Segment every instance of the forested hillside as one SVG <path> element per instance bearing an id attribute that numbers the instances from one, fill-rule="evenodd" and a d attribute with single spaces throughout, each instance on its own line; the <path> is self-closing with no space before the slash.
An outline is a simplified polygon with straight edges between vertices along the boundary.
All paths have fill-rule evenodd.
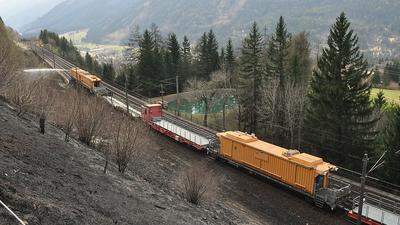
<path id="1" fill-rule="evenodd" d="M 163 33 L 174 31 L 180 37 L 186 34 L 191 41 L 212 27 L 218 36 L 225 41 L 231 36 L 235 42 L 241 40 L 253 21 L 257 21 L 263 29 L 264 25 L 268 28 L 275 23 L 280 15 L 285 17 L 289 29 L 295 32 L 305 30 L 311 33 L 311 39 L 316 40 L 315 45 L 327 36 L 329 25 L 333 23 L 335 18 L 340 12 L 345 11 L 353 22 L 361 40 L 362 48 L 371 48 L 384 45 L 388 48 L 395 48 L 398 39 L 394 38 L 399 36 L 400 24 L 400 18 L 398 13 L 400 9 L 400 2 L 396 0 L 314 0 L 310 1 L 294 0 L 207 0 L 200 1 L 192 0 L 152 0 L 148 1 L 142 0 L 68 0 L 56 7 L 46 15 L 25 27 L 24 33 L 36 33 L 45 28 L 58 32 L 64 32 L 83 29 L 89 29 L 87 38 L 92 41 L 119 43 L 127 38 L 129 32 L 129 28 L 136 24 L 147 28 L 152 22 L 158 25 Z M 267 29 L 267 34 L 272 32 Z"/>
<path id="2" fill-rule="evenodd" d="M 385 167 L 379 171 L 380 176 L 391 182 L 398 183 L 399 166 L 395 164 L 397 158 L 396 153 L 400 147 L 398 136 L 400 131 L 398 126 L 399 106 L 388 101 L 382 92 L 371 100 L 371 79 L 375 80 L 366 59 L 360 50 L 356 34 L 346 15 L 342 13 L 330 27 L 330 32 L 315 67 L 311 56 L 309 36 L 304 32 L 292 32 L 283 17 L 278 18 L 276 24 L 268 27 L 271 31 L 271 36 L 265 37 L 261 27 L 254 21 L 240 45 L 231 43 L 221 44 L 212 29 L 197 38 L 193 48 L 186 37 L 181 43 L 174 33 L 164 37 L 154 25 L 142 32 L 135 32 L 129 43 L 132 48 L 124 66 L 120 68 L 114 81 L 122 86 L 126 85 L 130 90 L 149 97 L 175 93 L 176 89 L 175 81 L 178 76 L 179 87 L 190 100 L 195 101 L 204 108 L 200 119 L 194 121 L 218 130 L 241 130 L 283 147 L 302 150 L 321 157 L 337 165 L 359 171 L 364 152 L 375 156 L 387 151 Z M 171 110 L 191 120 L 198 114 L 192 107 L 191 112 L 182 111 L 179 106 Z M 235 107 L 227 108 L 229 99 L 234 99 Z M 218 103 L 221 109 L 217 113 L 210 110 Z M 391 69 L 392 80 L 398 78 L 398 74 Z M 395 68 L 397 63 L 386 67 Z M 177 99 L 175 106 L 180 104 Z"/>

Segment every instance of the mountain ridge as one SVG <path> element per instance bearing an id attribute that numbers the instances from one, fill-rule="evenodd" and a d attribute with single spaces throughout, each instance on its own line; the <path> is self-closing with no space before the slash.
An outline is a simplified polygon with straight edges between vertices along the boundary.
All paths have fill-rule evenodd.
<path id="1" fill-rule="evenodd" d="M 287 22 L 289 31 L 294 32 L 305 31 L 309 32 L 312 39 L 324 42 L 330 26 L 338 15 L 343 11 L 347 13 L 363 44 L 365 49 L 379 45 L 391 36 L 400 36 L 400 17 L 398 13 L 400 9 L 400 2 L 396 0 L 312 0 L 308 1 L 294 0 L 207 0 L 200 1 L 194 0 L 96 0 L 68 0 L 54 7 L 50 12 L 29 25 L 25 26 L 23 30 L 25 34 L 37 33 L 41 29 L 46 28 L 61 33 L 76 30 L 89 29 L 87 40 L 102 43 L 122 43 L 128 36 L 130 27 L 137 24 L 142 28 L 147 28 L 153 23 L 157 24 L 163 33 L 176 32 L 179 36 L 188 35 L 191 40 L 197 40 L 203 32 L 214 29 L 219 38 L 224 41 L 229 37 L 240 41 L 247 32 L 250 25 L 253 21 L 257 21 L 261 27 L 266 26 L 268 35 L 272 32 L 280 15 L 284 16 Z"/>

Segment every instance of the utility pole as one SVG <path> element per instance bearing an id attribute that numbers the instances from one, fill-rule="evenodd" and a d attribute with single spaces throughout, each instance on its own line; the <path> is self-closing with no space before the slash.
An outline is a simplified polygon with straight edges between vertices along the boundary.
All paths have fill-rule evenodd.
<path id="1" fill-rule="evenodd" d="M 176 103 L 177 115 L 180 116 L 180 103 L 179 88 L 179 76 L 176 76 Z"/>
<path id="2" fill-rule="evenodd" d="M 128 91 L 128 79 L 126 73 L 124 74 L 125 78 L 125 93 L 126 103 L 127 111 L 128 115 L 130 113 L 129 106 Z"/>
<path id="3" fill-rule="evenodd" d="M 387 151 L 385 151 L 375 163 L 368 172 L 367 169 L 369 160 L 368 155 L 369 154 L 365 153 L 363 160 L 362 174 L 361 179 L 359 202 L 358 211 L 358 224 L 361 225 L 362 223 L 362 214 L 364 201 L 365 189 L 365 185 L 366 179 L 368 175 L 369 174 L 378 168 L 380 168 L 385 163 L 384 156 L 386 155 Z"/>
<path id="4" fill-rule="evenodd" d="M 53 66 L 54 70 L 56 68 L 55 55 L 53 51 L 53 53 Z"/>
<path id="5" fill-rule="evenodd" d="M 162 82 L 160 85 L 161 87 L 161 92 L 160 90 L 161 98 L 161 104 L 163 110 L 164 107 L 164 97 L 165 91 L 164 90 Z"/>
<path id="6" fill-rule="evenodd" d="M 361 181 L 360 192 L 358 210 L 358 224 L 361 225 L 362 223 L 362 214 L 364 198 L 364 194 L 365 184 L 367 173 L 367 167 L 369 159 L 367 153 L 365 153 L 362 162 L 363 162 L 362 171 Z"/>

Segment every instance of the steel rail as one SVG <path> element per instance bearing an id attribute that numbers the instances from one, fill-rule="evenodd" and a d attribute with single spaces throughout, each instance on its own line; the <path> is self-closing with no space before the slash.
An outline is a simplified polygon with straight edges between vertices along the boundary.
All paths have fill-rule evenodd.
<path id="1" fill-rule="evenodd" d="M 176 116 L 169 112 L 164 110 L 164 114 L 166 119 L 175 124 L 191 131 L 199 134 L 209 139 L 216 140 L 217 136 L 216 135 L 217 131 L 212 130 L 193 123 L 182 118 Z M 63 58 L 45 48 L 40 48 L 39 51 L 37 47 L 37 54 L 45 59 L 46 62 L 50 64 L 54 63 L 59 66 L 63 69 L 68 70 L 77 66 L 69 62 Z M 135 96 L 134 97 L 131 92 L 128 95 L 128 100 L 132 107 L 139 111 L 149 102 L 141 99 Z M 102 82 L 105 87 L 114 94 L 118 96 L 123 99 L 125 98 L 125 92 L 119 88 L 114 84 L 110 84 L 110 83 L 103 80 Z M 69 76 L 68 71 L 63 73 Z"/>

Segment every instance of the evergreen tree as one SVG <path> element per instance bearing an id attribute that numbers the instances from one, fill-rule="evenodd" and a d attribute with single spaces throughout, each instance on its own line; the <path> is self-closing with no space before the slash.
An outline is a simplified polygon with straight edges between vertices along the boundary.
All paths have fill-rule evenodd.
<path id="1" fill-rule="evenodd" d="M 225 58 L 225 49 L 222 47 L 220 51 L 219 58 L 219 67 L 221 68 L 225 68 L 225 63 L 226 65 Z"/>
<path id="2" fill-rule="evenodd" d="M 103 66 L 102 77 L 107 81 L 113 81 L 115 77 L 115 71 L 112 63 L 104 63 Z"/>
<path id="3" fill-rule="evenodd" d="M 343 163 L 349 158 L 344 154 L 349 154 L 361 157 L 363 153 L 371 148 L 371 144 L 376 135 L 373 129 L 376 120 L 372 118 L 373 106 L 370 99 L 371 84 L 368 79 L 370 75 L 367 63 L 360 51 L 358 45 L 358 38 L 350 28 L 350 23 L 343 12 L 337 19 L 330 31 L 327 43 L 328 47 L 324 48 L 322 55 L 318 60 L 318 68 L 314 70 L 309 97 L 309 105 L 306 119 L 308 138 L 309 142 L 314 143 L 321 148 L 321 153 L 329 157 L 329 160 L 338 159 Z M 327 154 L 323 149 L 333 149 L 344 153 L 340 155 Z"/>
<path id="4" fill-rule="evenodd" d="M 386 65 L 384 69 L 384 73 L 383 75 L 386 81 L 385 83 L 387 83 L 384 85 L 388 85 L 391 83 L 389 82 L 394 82 L 399 83 L 400 75 L 400 62 L 391 62 L 387 64 Z"/>
<path id="5" fill-rule="evenodd" d="M 229 39 L 226 48 L 225 63 L 225 68 L 228 75 L 229 82 L 232 84 L 233 84 L 233 79 L 235 68 L 235 60 L 233 47 L 231 39 Z"/>
<path id="6" fill-rule="evenodd" d="M 208 44 L 208 40 L 207 33 L 203 33 L 198 45 L 197 44 L 198 62 L 197 66 L 198 68 L 198 77 L 203 79 L 207 79 L 208 77 L 209 70 L 208 69 L 208 61 L 209 57 Z"/>
<path id="7" fill-rule="evenodd" d="M 218 43 L 217 41 L 214 33 L 213 30 L 210 30 L 208 34 L 207 46 L 208 56 L 208 77 L 210 77 L 211 73 L 218 70 L 220 67 L 219 60 L 218 47 Z"/>
<path id="8" fill-rule="evenodd" d="M 199 77 L 202 79 L 210 80 L 210 76 L 212 73 L 220 68 L 219 62 L 218 45 L 214 32 L 210 29 L 209 33 L 204 33 L 201 38 L 197 47 L 198 57 L 198 63 Z"/>
<path id="9" fill-rule="evenodd" d="M 285 88 L 288 82 L 288 77 L 290 73 L 288 71 L 288 52 L 290 40 L 290 35 L 286 29 L 286 25 L 282 16 L 281 16 L 277 24 L 275 32 L 271 39 L 269 43 L 267 57 L 268 62 L 267 67 L 267 71 L 270 78 L 279 80 L 278 92 L 275 101 L 275 105 L 276 105 L 274 114 L 276 119 L 275 120 L 276 125 L 273 134 L 273 138 L 275 143 L 283 146 L 285 143 L 285 139 L 287 130 L 281 128 L 285 126 L 285 106 L 284 108 L 285 100 Z M 300 63 L 300 58 L 296 58 L 293 66 L 299 67 Z M 299 73 L 299 71 L 295 70 L 294 73 Z"/>
<path id="10" fill-rule="evenodd" d="M 372 84 L 377 87 L 381 85 L 381 79 L 380 72 L 376 70 L 373 72 L 372 80 Z"/>
<path id="11" fill-rule="evenodd" d="M 154 81 L 160 79 L 159 68 L 155 68 L 160 66 L 158 61 L 156 61 L 156 54 L 158 54 L 158 50 L 156 50 L 155 43 L 153 39 L 152 35 L 149 30 L 145 30 L 142 38 L 139 44 L 140 49 L 139 51 L 140 53 L 138 63 L 138 73 L 143 83 L 145 93 L 151 96 L 158 93 L 154 88 Z"/>
<path id="12" fill-rule="evenodd" d="M 384 93 L 381 89 L 381 92 L 380 90 L 375 98 L 374 97 L 373 103 L 375 107 L 375 108 L 379 109 L 383 109 L 383 108 L 387 103 L 386 99 L 384 95 Z"/>
<path id="13" fill-rule="evenodd" d="M 180 76 L 179 69 L 180 64 L 181 60 L 181 52 L 180 45 L 175 34 L 173 32 L 171 35 L 170 33 L 167 43 L 167 57 L 166 61 L 167 65 L 167 76 L 170 77 Z"/>
<path id="14" fill-rule="evenodd" d="M 181 71 L 181 75 L 184 83 L 187 79 L 188 80 L 192 73 L 191 71 L 192 65 L 192 60 L 191 45 L 187 37 L 185 35 L 183 40 L 182 47 L 182 52 Z"/>
<path id="15" fill-rule="evenodd" d="M 42 39 L 43 44 L 47 44 L 49 43 L 48 36 L 48 32 L 45 28 L 45 30 L 41 31 L 40 36 L 41 41 Z"/>
<path id="16" fill-rule="evenodd" d="M 240 78 L 239 89 L 241 92 L 239 95 L 239 102 L 240 106 L 243 110 L 243 118 L 241 118 L 243 122 L 245 130 L 250 133 L 255 133 L 257 130 L 257 124 L 258 120 L 257 116 L 258 106 L 260 102 L 262 80 L 264 79 L 264 72 L 262 62 L 262 56 L 263 44 L 262 37 L 258 29 L 257 23 L 255 21 L 251 29 L 250 34 L 244 39 L 242 49 L 242 53 L 240 59 Z"/>
<path id="17" fill-rule="evenodd" d="M 86 70 L 87 70 L 91 73 L 94 73 L 95 72 L 94 69 L 93 59 L 92 58 L 88 52 L 86 52 L 85 58 L 85 62 Z"/>
<path id="18" fill-rule="evenodd" d="M 270 77 L 279 78 L 280 83 L 283 87 L 287 79 L 288 74 L 287 70 L 288 52 L 290 40 L 290 35 L 287 30 L 286 25 L 282 16 L 281 16 L 277 24 L 276 29 L 274 34 L 269 42 L 268 53 L 268 72 Z"/>
<path id="19" fill-rule="evenodd" d="M 380 172 L 383 177 L 390 181 L 400 185 L 400 165 L 399 161 L 400 157 L 399 153 L 396 154 L 400 149 L 400 105 L 393 104 L 387 109 L 388 119 L 387 126 L 384 127 L 383 136 L 383 146 L 384 144 L 383 150 L 386 151 L 384 169 Z"/>

